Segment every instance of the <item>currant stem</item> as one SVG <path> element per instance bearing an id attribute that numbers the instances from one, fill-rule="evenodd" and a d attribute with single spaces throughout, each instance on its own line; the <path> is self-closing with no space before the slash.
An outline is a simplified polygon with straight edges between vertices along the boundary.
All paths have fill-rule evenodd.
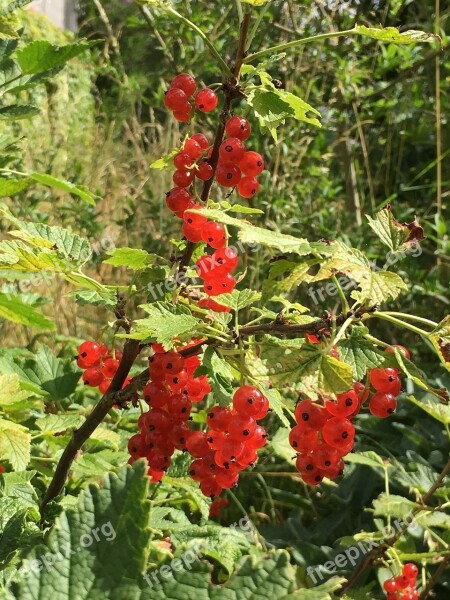
<path id="1" fill-rule="evenodd" d="M 388 314 L 382 312 L 378 312 L 371 315 L 366 318 L 380 318 L 390 322 L 398 326 L 409 330 L 422 336 L 426 337 L 429 335 L 426 331 L 419 328 L 411 324 L 407 323 Z"/>
<path id="2" fill-rule="evenodd" d="M 390 311 L 386 311 L 381 314 L 386 314 L 391 316 L 398 317 L 406 319 L 414 320 L 421 323 L 426 324 L 434 328 L 438 327 L 438 323 L 428 319 L 419 316 L 408 314 L 397 312 Z"/>

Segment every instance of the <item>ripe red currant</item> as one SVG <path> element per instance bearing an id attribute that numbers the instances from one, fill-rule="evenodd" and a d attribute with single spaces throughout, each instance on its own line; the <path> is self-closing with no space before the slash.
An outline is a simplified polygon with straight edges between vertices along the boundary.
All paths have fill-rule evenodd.
<path id="1" fill-rule="evenodd" d="M 180 109 L 173 112 L 173 116 L 177 121 L 185 123 L 189 122 L 191 115 L 193 111 L 193 106 L 188 103 Z"/>
<path id="2" fill-rule="evenodd" d="M 208 222 L 202 229 L 202 239 L 210 246 L 215 249 L 222 248 L 226 245 L 226 238 L 225 231 L 224 227 L 220 224 L 215 222 Z"/>
<path id="3" fill-rule="evenodd" d="M 393 344 L 393 347 L 396 348 L 402 352 L 406 357 L 409 360 L 411 357 L 410 351 L 404 346 L 396 344 Z M 389 353 L 393 353 L 393 350 L 390 348 L 386 348 L 386 352 Z"/>
<path id="4" fill-rule="evenodd" d="M 254 177 L 260 174 L 264 169 L 264 160 L 262 156 L 258 153 L 253 151 L 247 151 L 241 160 L 239 165 L 242 171 L 246 176 L 250 177 Z"/>
<path id="5" fill-rule="evenodd" d="M 204 161 L 200 163 L 199 164 L 197 169 L 195 172 L 195 176 L 201 180 L 204 181 L 210 180 L 213 175 L 213 168 L 208 162 Z"/>
<path id="6" fill-rule="evenodd" d="M 322 435 L 325 442 L 329 445 L 338 449 L 343 449 L 353 443 L 355 432 L 354 426 L 352 424 L 348 419 L 341 417 L 333 417 L 324 424 L 322 431 Z"/>
<path id="7" fill-rule="evenodd" d="M 216 274 L 213 270 L 211 273 L 205 277 L 204 284 L 204 292 L 210 296 L 217 296 L 224 293 L 232 292 L 236 284 L 236 279 L 229 273 L 220 273 Z"/>
<path id="8" fill-rule="evenodd" d="M 173 175 L 173 181 L 176 186 L 183 188 L 189 187 L 192 183 L 194 179 L 194 174 L 193 170 L 176 170 Z"/>
<path id="9" fill-rule="evenodd" d="M 166 195 L 166 202 L 169 209 L 176 214 L 183 214 L 186 209 L 194 204 L 188 192 L 183 188 L 179 187 L 175 187 L 169 191 Z"/>
<path id="10" fill-rule="evenodd" d="M 184 91 L 180 89 L 176 88 L 170 88 L 165 94 L 164 99 L 164 103 L 167 108 L 173 111 L 180 110 L 185 107 L 188 102 L 188 98 Z"/>
<path id="11" fill-rule="evenodd" d="M 195 79 L 190 75 L 185 73 L 181 73 L 175 77 L 171 84 L 171 87 L 181 89 L 186 95 L 188 97 L 192 96 L 195 92 L 197 87 Z"/>
<path id="12" fill-rule="evenodd" d="M 221 185 L 225 187 L 233 187 L 238 184 L 241 179 L 241 170 L 237 165 L 229 163 L 223 163 L 218 165 L 216 172 L 216 176 L 217 182 Z"/>
<path id="13" fill-rule="evenodd" d="M 219 149 L 219 154 L 220 160 L 226 163 L 237 163 L 241 160 L 244 155 L 245 151 L 245 147 L 241 140 L 236 137 L 231 137 L 224 140 L 221 145 Z"/>
<path id="14" fill-rule="evenodd" d="M 305 399 L 298 403 L 295 410 L 295 418 L 298 425 L 304 429 L 312 429 L 317 430 L 321 429 L 329 417 L 329 415 L 326 410 L 314 403 L 309 399 Z"/>
<path id="15" fill-rule="evenodd" d="M 253 386 L 246 385 L 238 388 L 233 397 L 233 406 L 236 412 L 244 416 L 251 416 L 253 417 L 267 407 L 266 414 L 268 409 L 266 398 L 259 389 Z"/>
<path id="16" fill-rule="evenodd" d="M 193 210 L 198 210 L 204 208 L 200 205 L 195 204 L 191 209 L 185 211 L 183 215 L 183 219 L 188 225 L 197 229 L 201 227 L 207 223 L 207 217 L 203 215 L 197 214 L 190 211 Z"/>
<path id="17" fill-rule="evenodd" d="M 328 412 L 334 416 L 347 417 L 353 414 L 359 406 L 359 400 L 358 395 L 356 391 L 352 389 L 347 392 L 337 395 L 336 401 L 327 401 L 325 405 Z"/>
<path id="18" fill-rule="evenodd" d="M 101 384 L 105 377 L 102 373 L 100 369 L 96 367 L 89 367 L 83 374 L 83 380 L 85 384 L 92 387 L 96 387 Z"/>
<path id="19" fill-rule="evenodd" d="M 369 375 L 370 381 L 374 388 L 379 392 L 390 393 L 398 387 L 398 373 L 397 369 L 393 368 L 387 368 L 385 369 L 372 369 Z"/>
<path id="20" fill-rule="evenodd" d="M 100 359 L 102 355 L 100 346 L 97 342 L 93 341 L 86 341 L 81 344 L 78 349 L 78 355 L 82 360 L 84 364 L 88 366 L 94 364 Z"/>
<path id="21" fill-rule="evenodd" d="M 257 180 L 253 177 L 242 177 L 237 186 L 238 187 L 238 191 L 241 196 L 245 198 L 250 198 L 254 196 L 258 192 L 259 188 L 259 184 Z"/>
<path id="22" fill-rule="evenodd" d="M 227 121 L 226 126 L 226 133 L 228 137 L 234 137 L 239 139 L 243 141 L 249 137 L 251 132 L 251 128 L 250 124 L 246 118 L 238 116 L 233 116 Z"/>
<path id="23" fill-rule="evenodd" d="M 218 103 L 218 97 L 216 93 L 212 90 L 208 88 L 204 88 L 198 92 L 195 98 L 195 103 L 198 109 L 203 112 L 210 112 L 215 109 Z"/>
<path id="24" fill-rule="evenodd" d="M 190 157 L 187 153 L 183 152 L 180 152 L 174 156 L 173 162 L 176 169 L 181 170 L 186 170 L 188 166 L 189 168 L 194 163 L 194 159 Z"/>
<path id="25" fill-rule="evenodd" d="M 371 398 L 369 402 L 369 409 L 372 415 L 380 418 L 384 418 L 388 417 L 394 413 L 396 409 L 397 403 L 394 396 L 391 394 L 387 394 L 380 392 L 376 392 Z"/>
<path id="26" fill-rule="evenodd" d="M 202 239 L 202 233 L 200 228 L 198 228 L 191 226 L 186 223 L 184 223 L 182 227 L 182 232 L 184 236 L 185 236 L 187 240 L 193 243 L 197 243 L 201 241 Z"/>
<path id="27" fill-rule="evenodd" d="M 226 247 L 218 249 L 213 253 L 212 258 L 212 266 L 215 271 L 221 270 L 227 272 L 232 272 L 236 267 L 238 263 L 238 256 L 236 251 L 231 247 Z"/>
<path id="28" fill-rule="evenodd" d="M 199 158 L 203 151 L 201 146 L 198 141 L 189 137 L 184 144 L 183 149 L 183 153 L 185 153 L 193 159 Z"/>

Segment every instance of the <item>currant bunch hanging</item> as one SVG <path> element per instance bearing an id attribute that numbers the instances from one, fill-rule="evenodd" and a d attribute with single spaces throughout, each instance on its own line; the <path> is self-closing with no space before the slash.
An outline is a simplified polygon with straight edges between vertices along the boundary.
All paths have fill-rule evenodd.
<path id="1" fill-rule="evenodd" d="M 92 387 L 97 387 L 102 394 L 106 393 L 119 366 L 122 356 L 122 351 L 109 349 L 107 345 L 99 343 L 95 341 L 85 341 L 78 348 L 77 364 L 84 372 L 82 377 L 85 384 Z M 127 377 L 122 387 L 125 388 L 131 380 L 131 377 Z"/>
<path id="2" fill-rule="evenodd" d="M 419 593 L 416 589 L 416 582 L 418 574 L 418 567 L 413 563 L 407 563 L 403 566 L 401 575 L 389 579 L 384 582 L 383 587 L 387 594 L 387 600 L 418 600 L 419 596 Z"/>

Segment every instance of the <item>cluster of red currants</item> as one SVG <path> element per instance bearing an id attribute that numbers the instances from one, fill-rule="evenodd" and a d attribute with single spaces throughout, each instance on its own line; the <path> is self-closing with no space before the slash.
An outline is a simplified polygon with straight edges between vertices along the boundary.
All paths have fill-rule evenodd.
<path id="1" fill-rule="evenodd" d="M 193 110 L 193 106 L 189 101 L 194 95 L 197 88 L 197 84 L 193 76 L 183 73 L 175 77 L 164 97 L 164 103 L 167 108 L 173 112 L 175 119 L 181 122 L 189 122 Z M 218 98 L 216 93 L 208 87 L 199 91 L 196 95 L 194 101 L 196 107 L 202 112 L 210 112 L 215 109 L 218 103 Z"/>
<path id="2" fill-rule="evenodd" d="M 153 483 L 159 482 L 170 465 L 172 456 L 176 449 L 186 451 L 188 438 L 193 434 L 188 423 L 193 403 L 201 402 L 211 389 L 206 376 L 194 377 L 194 372 L 201 363 L 196 355 L 185 359 L 179 352 L 173 351 L 165 352 L 160 344 L 153 344 L 154 355 L 150 359 L 149 371 L 150 379 L 143 391 L 143 397 L 149 407 L 148 411 L 141 414 L 138 421 L 139 433 L 129 438 L 128 449 L 131 456 L 129 461 L 130 465 L 139 458 L 145 457 L 149 465 L 148 475 Z"/>
<path id="3" fill-rule="evenodd" d="M 102 394 L 106 393 L 119 366 L 123 354 L 119 351 L 110 350 L 107 345 L 98 343 L 94 341 L 85 341 L 78 347 L 77 365 L 84 370 L 83 377 L 84 383 L 92 387 L 97 387 Z M 131 380 L 131 377 L 127 377 L 122 387 L 125 388 Z"/>
<path id="4" fill-rule="evenodd" d="M 344 469 L 343 457 L 351 451 L 354 445 L 355 429 L 351 421 L 360 411 L 363 404 L 369 399 L 370 388 L 359 382 L 355 382 L 351 390 L 337 395 L 335 400 L 325 399 L 323 407 L 306 398 L 297 404 L 295 411 L 296 426 L 290 432 L 289 439 L 291 446 L 297 451 L 296 466 L 304 481 L 309 485 L 317 485 L 326 477 L 333 479 L 342 474 Z M 396 405 L 395 397 L 400 393 L 401 383 L 398 370 L 394 368 L 369 370 L 369 381 L 375 389 L 369 403 L 369 410 L 375 416 L 383 418 L 387 417 L 395 411 Z M 409 359 L 408 349 L 399 347 Z"/>
<path id="5" fill-rule="evenodd" d="M 416 586 L 416 581 L 418 574 L 418 567 L 413 563 L 406 563 L 403 567 L 401 575 L 392 578 L 385 581 L 383 585 L 384 590 L 387 592 L 387 600 L 418 600 L 419 594 L 415 588 Z"/>
<path id="6" fill-rule="evenodd" d="M 196 263 L 196 268 L 199 278 L 203 279 L 204 283 L 203 289 L 208 296 L 217 296 L 224 293 L 228 293 L 232 291 L 236 285 L 236 281 L 232 274 L 238 263 L 238 256 L 235 250 L 231 247 L 226 247 L 221 249 L 217 249 L 212 255 L 204 255 L 199 258 Z M 210 299 L 205 302 L 199 301 L 199 306 L 211 306 Z M 226 313 L 226 307 L 221 309 Z"/>
<path id="7" fill-rule="evenodd" d="M 209 430 L 204 432 L 198 431 L 194 433 L 188 438 L 186 446 L 189 453 L 196 459 L 192 462 L 189 472 L 192 478 L 200 483 L 200 489 L 205 496 L 213 498 L 219 496 L 223 489 L 229 489 L 237 485 L 240 472 L 250 466 L 254 465 L 258 458 L 257 450 L 261 448 L 266 444 L 267 434 L 264 428 L 256 422 L 266 417 L 269 407 L 268 399 L 255 387 L 246 385 L 239 388 L 234 394 L 232 407 L 226 408 L 215 406 L 208 412 L 207 423 Z"/>

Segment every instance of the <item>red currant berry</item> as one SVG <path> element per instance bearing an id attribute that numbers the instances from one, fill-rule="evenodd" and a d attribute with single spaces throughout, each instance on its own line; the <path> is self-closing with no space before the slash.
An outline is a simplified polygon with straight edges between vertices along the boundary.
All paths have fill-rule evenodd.
<path id="1" fill-rule="evenodd" d="M 185 123 L 189 122 L 190 118 L 193 111 L 193 107 L 188 102 L 186 105 L 182 107 L 182 109 L 176 110 L 172 113 L 174 117 L 177 121 Z"/>
<path id="2" fill-rule="evenodd" d="M 181 153 L 176 154 L 173 160 L 174 166 L 179 170 L 185 170 L 189 167 L 194 163 L 194 159 L 191 158 L 188 154 L 184 152 L 179 152 Z"/>
<path id="3" fill-rule="evenodd" d="M 405 347 L 401 345 L 395 344 L 393 344 L 393 347 L 401 351 L 409 361 L 410 357 L 411 359 L 411 355 L 409 350 Z M 387 348 L 386 351 L 386 352 L 391 353 L 393 353 L 393 350 L 391 348 Z"/>
<path id="4" fill-rule="evenodd" d="M 112 379 L 114 376 L 118 368 L 120 363 L 119 360 L 115 359 L 111 357 L 112 358 L 106 358 L 103 362 L 102 374 L 107 378 Z"/>
<path id="5" fill-rule="evenodd" d="M 224 227 L 220 224 L 215 222 L 209 222 L 202 228 L 202 239 L 211 247 L 215 249 L 223 248 L 226 244 L 226 238 L 225 231 Z"/>
<path id="6" fill-rule="evenodd" d="M 332 467 L 336 465 L 339 461 L 341 457 L 339 451 L 325 443 L 321 443 L 313 453 L 313 462 L 316 469 L 327 469 Z"/>
<path id="7" fill-rule="evenodd" d="M 206 276 L 204 282 L 204 292 L 210 296 L 217 296 L 226 293 L 230 293 L 234 288 L 236 284 L 235 278 L 229 273 L 219 273 L 217 276 L 213 271 L 210 275 Z"/>
<path id="8" fill-rule="evenodd" d="M 183 218 L 186 224 L 197 229 L 201 227 L 207 223 L 207 219 L 204 215 L 198 214 L 191 212 L 193 210 L 200 210 L 204 207 L 196 204 L 190 209 L 185 211 Z"/>
<path id="9" fill-rule="evenodd" d="M 215 109 L 218 103 L 218 96 L 212 89 L 206 88 L 198 92 L 195 98 L 195 103 L 198 109 L 203 112 L 210 112 Z"/>
<path id="10" fill-rule="evenodd" d="M 169 209 L 176 214 L 183 214 L 185 210 L 193 204 L 192 200 L 188 192 L 183 188 L 179 187 L 175 187 L 169 191 L 166 195 L 166 202 Z"/>
<path id="11" fill-rule="evenodd" d="M 81 344 L 78 349 L 78 357 L 82 360 L 84 364 L 88 366 L 92 365 L 98 361 L 102 355 L 100 346 L 97 342 L 93 341 L 86 341 Z"/>
<path id="12" fill-rule="evenodd" d="M 298 403 L 295 410 L 295 418 L 298 425 L 304 429 L 309 429 L 320 430 L 323 426 L 329 417 L 328 412 L 307 398 Z"/>
<path id="13" fill-rule="evenodd" d="M 266 401 L 265 397 L 259 389 L 253 386 L 246 385 L 241 387 L 234 393 L 233 400 L 233 406 L 236 412 L 244 416 L 251 416 L 253 417 L 259 413 L 261 409 L 266 407 Z"/>
<path id="14" fill-rule="evenodd" d="M 393 578 L 386 580 L 383 585 L 384 590 L 388 593 L 393 593 L 397 591 L 397 585 Z"/>
<path id="15" fill-rule="evenodd" d="M 108 390 L 111 384 L 111 380 L 109 379 L 105 379 L 99 384 L 98 388 L 100 392 L 100 393 L 105 394 Z"/>
<path id="16" fill-rule="evenodd" d="M 298 452 L 307 452 L 314 451 L 317 447 L 319 443 L 319 434 L 317 430 L 306 430 L 301 426 L 296 425 L 290 432 L 289 435 L 289 442 L 292 447 Z"/>
<path id="17" fill-rule="evenodd" d="M 246 442 L 247 446 L 255 450 L 259 449 L 265 446 L 267 442 L 268 435 L 265 429 L 261 425 L 257 425 L 254 434 L 251 439 Z"/>
<path id="18" fill-rule="evenodd" d="M 215 406 L 208 412 L 207 417 L 207 423 L 210 428 L 216 431 L 221 432 L 225 432 L 228 428 L 233 418 L 233 414 L 228 408 L 224 408 L 219 406 Z"/>
<path id="19" fill-rule="evenodd" d="M 179 373 L 184 369 L 185 364 L 185 360 L 183 356 L 177 352 L 173 351 L 170 351 L 161 356 L 161 367 L 166 373 L 171 375 Z"/>
<path id="20" fill-rule="evenodd" d="M 405 577 L 406 577 L 411 580 L 416 580 L 417 576 L 418 576 L 419 570 L 417 566 L 413 563 L 407 563 L 403 566 L 402 573 Z"/>
<path id="21" fill-rule="evenodd" d="M 219 149 L 219 156 L 221 161 L 225 163 L 237 163 L 241 160 L 244 155 L 245 151 L 245 147 L 241 140 L 235 137 L 231 137 L 224 140 L 221 145 Z"/>
<path id="22" fill-rule="evenodd" d="M 192 183 L 194 179 L 194 172 L 191 170 L 176 170 L 173 175 L 173 181 L 176 186 L 183 188 L 189 187 Z"/>
<path id="23" fill-rule="evenodd" d="M 359 382 L 354 382 L 353 384 L 353 388 L 357 394 L 360 404 L 364 404 L 368 399 L 370 394 L 370 391 L 363 383 Z"/>
<path id="24" fill-rule="evenodd" d="M 185 143 L 183 147 L 183 152 L 190 156 L 194 160 L 200 157 L 202 153 L 202 148 L 200 144 L 195 140 L 191 138 L 188 138 Z"/>
<path id="25" fill-rule="evenodd" d="M 195 431 L 191 433 L 186 442 L 186 447 L 189 453 L 195 458 L 201 458 L 207 455 L 210 450 L 210 447 L 208 443 L 206 433 L 199 431 Z"/>
<path id="26" fill-rule="evenodd" d="M 150 382 L 143 388 L 143 397 L 146 403 L 153 408 L 163 408 L 166 404 L 170 396 L 170 395 L 165 386 L 160 383 L 154 382 Z"/>
<path id="27" fill-rule="evenodd" d="M 241 172 L 240 168 L 236 165 L 229 163 L 224 163 L 218 165 L 216 172 L 216 176 L 217 182 L 221 185 L 225 187 L 233 187 L 237 185 L 241 179 Z"/>
<path id="28" fill-rule="evenodd" d="M 196 262 L 196 269 L 198 277 L 203 279 L 211 272 L 212 268 L 212 256 L 208 255 L 202 255 Z"/>
<path id="29" fill-rule="evenodd" d="M 340 449 L 349 445 L 353 442 L 355 433 L 354 427 L 348 419 L 341 417 L 333 417 L 324 424 L 322 431 L 322 435 L 325 442 L 331 446 Z"/>
<path id="30" fill-rule="evenodd" d="M 188 97 L 192 96 L 195 92 L 197 87 L 195 79 L 190 75 L 186 73 L 181 73 L 175 77 L 171 84 L 171 88 L 177 88 L 182 90 L 186 95 Z"/>
<path id="31" fill-rule="evenodd" d="M 371 398 L 369 404 L 369 409 L 372 415 L 381 418 L 386 418 L 393 414 L 396 409 L 397 404 L 394 395 L 377 392 Z"/>
<path id="32" fill-rule="evenodd" d="M 225 469 L 221 469 L 216 473 L 215 478 L 216 483 L 224 489 L 229 489 L 233 487 L 237 484 L 239 477 L 239 473 L 237 469 L 230 466 Z"/>
<path id="33" fill-rule="evenodd" d="M 316 470 L 309 472 L 302 472 L 302 478 L 305 483 L 310 486 L 314 486 L 319 484 L 323 481 L 323 476 L 320 471 Z"/>
<path id="34" fill-rule="evenodd" d="M 170 388 L 175 392 L 179 392 L 186 384 L 189 378 L 186 368 L 177 373 L 169 375 L 166 380 Z"/>
<path id="35" fill-rule="evenodd" d="M 297 457 L 296 462 L 296 468 L 300 473 L 304 473 L 311 472 L 315 470 L 313 459 L 313 454 L 309 453 L 307 454 L 301 454 Z"/>
<path id="36" fill-rule="evenodd" d="M 338 394 L 335 401 L 327 401 L 325 404 L 327 411 L 334 416 L 346 417 L 352 415 L 359 406 L 359 400 L 358 395 L 356 391 L 352 389 L 345 393 Z"/>
<path id="37" fill-rule="evenodd" d="M 192 135 L 190 139 L 195 141 L 201 146 L 202 150 L 208 149 L 210 145 L 210 141 L 206 138 L 208 137 L 201 133 L 197 133 L 193 135 Z"/>
<path id="38" fill-rule="evenodd" d="M 164 99 L 164 103 L 167 108 L 173 111 L 180 110 L 185 107 L 188 102 L 188 98 L 184 91 L 180 89 L 176 88 L 170 88 L 165 94 Z"/>
<path id="39" fill-rule="evenodd" d="M 214 271 L 218 272 L 220 270 L 227 272 L 232 272 L 236 267 L 238 263 L 238 256 L 236 251 L 231 247 L 225 247 L 227 248 L 222 248 L 215 251 L 212 256 L 212 264 Z"/>
<path id="40" fill-rule="evenodd" d="M 236 441 L 240 441 L 244 442 L 250 439 L 255 433 L 257 425 L 255 420 L 251 417 L 241 415 L 237 413 L 233 413 L 231 422 L 228 427 L 228 432 L 231 439 Z"/>
<path id="41" fill-rule="evenodd" d="M 202 233 L 200 228 L 197 228 L 187 224 L 188 223 L 184 223 L 182 227 L 182 232 L 188 241 L 195 243 L 202 241 Z"/>
<path id="42" fill-rule="evenodd" d="M 92 387 L 96 387 L 100 385 L 106 377 L 102 373 L 97 367 L 89 367 L 83 374 L 83 380 L 85 384 Z"/>
<path id="43" fill-rule="evenodd" d="M 192 405 L 191 401 L 185 396 L 181 394 L 175 394 L 170 397 L 168 404 L 168 411 L 170 415 L 174 420 L 179 421 L 187 421 L 189 418 L 191 413 Z"/>
<path id="44" fill-rule="evenodd" d="M 369 375 L 370 381 L 374 388 L 379 392 L 391 393 L 391 389 L 397 386 L 398 374 L 397 369 L 393 368 L 388 368 L 384 369 L 372 369 Z"/>
<path id="45" fill-rule="evenodd" d="M 220 495 L 223 491 L 219 484 L 213 479 L 208 479 L 201 482 L 200 487 L 201 490 L 205 497 L 214 498 Z"/>
<path id="46" fill-rule="evenodd" d="M 250 124 L 246 118 L 238 116 L 233 116 L 227 121 L 225 130 L 228 137 L 234 137 L 239 139 L 243 141 L 249 137 L 251 132 L 251 128 Z"/>
<path id="47" fill-rule="evenodd" d="M 131 437 L 128 442 L 128 450 L 131 455 L 136 456 L 144 456 L 146 451 L 146 446 L 144 438 L 141 434 L 136 434 Z"/>
<path id="48" fill-rule="evenodd" d="M 199 179 L 203 181 L 205 181 L 210 180 L 213 175 L 213 168 L 208 162 L 204 161 L 200 163 L 199 164 L 197 169 L 195 172 L 195 176 Z"/>
<path id="49" fill-rule="evenodd" d="M 259 184 L 257 180 L 253 177 L 243 177 L 239 182 L 237 186 L 238 187 L 238 191 L 241 196 L 245 198 L 252 198 L 258 192 L 259 188 Z"/>
<path id="50" fill-rule="evenodd" d="M 264 169 L 264 160 L 262 156 L 258 153 L 253 151 L 247 151 L 241 160 L 239 165 L 242 171 L 246 176 L 250 177 L 254 177 L 260 174 Z"/>

